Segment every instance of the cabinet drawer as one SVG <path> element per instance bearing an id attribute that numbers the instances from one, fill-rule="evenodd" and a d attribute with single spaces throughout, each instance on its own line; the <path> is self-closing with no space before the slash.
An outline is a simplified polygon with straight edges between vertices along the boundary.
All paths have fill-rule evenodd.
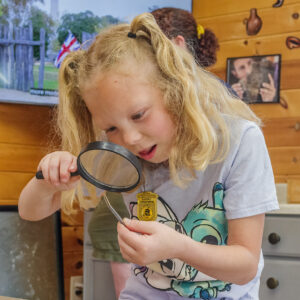
<path id="1" fill-rule="evenodd" d="M 270 257 L 265 257 L 265 265 L 264 269 L 262 273 L 260 285 L 260 300 L 281 300 L 285 299 L 292 300 L 299 300 L 299 293 L 300 271 L 300 260 L 291 258 L 281 259 Z M 278 281 L 278 286 L 275 285 Z"/>
<path id="2" fill-rule="evenodd" d="M 264 255 L 288 256 L 293 257 L 300 257 L 300 217 L 293 215 L 294 216 L 285 215 L 287 216 L 269 215 L 266 218 L 264 231 L 263 238 L 262 247 Z"/>

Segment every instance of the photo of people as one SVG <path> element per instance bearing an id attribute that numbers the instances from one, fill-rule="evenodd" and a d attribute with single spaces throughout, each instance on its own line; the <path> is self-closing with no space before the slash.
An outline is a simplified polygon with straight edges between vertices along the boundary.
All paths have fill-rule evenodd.
<path id="1" fill-rule="evenodd" d="M 281 59 L 281 55 L 267 55 L 263 56 L 255 56 L 247 57 L 227 58 L 227 82 L 241 99 L 247 103 L 270 103 L 279 102 L 280 63 Z"/>

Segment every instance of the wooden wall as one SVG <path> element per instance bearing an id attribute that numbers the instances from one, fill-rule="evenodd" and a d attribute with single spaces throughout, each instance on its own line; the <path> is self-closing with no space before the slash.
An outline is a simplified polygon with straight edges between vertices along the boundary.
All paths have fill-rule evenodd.
<path id="1" fill-rule="evenodd" d="M 52 113 L 53 108 L 42 106 L 38 106 L 0 103 L 0 205 L 17 205 L 19 194 L 24 186 L 34 175 L 39 161 L 47 152 L 48 139 Z M 83 271 L 83 217 L 81 212 L 77 215 L 72 217 L 62 214 L 63 259 L 64 263 L 65 294 L 67 300 L 69 299 L 70 276 L 82 275 Z"/>
<path id="2" fill-rule="evenodd" d="M 281 53 L 282 57 L 281 80 L 281 99 L 287 105 L 275 104 L 252 104 L 251 108 L 262 118 L 265 124 L 264 132 L 277 182 L 288 182 L 289 201 L 300 203 L 300 48 L 289 50 L 285 44 L 286 38 L 291 35 L 300 38 L 300 20 L 299 16 L 300 10 L 299 0 L 285 0 L 283 6 L 278 8 L 271 7 L 277 0 L 220 0 L 216 1 L 206 0 L 193 0 L 193 13 L 198 23 L 213 30 L 219 39 L 220 45 L 217 62 L 210 70 L 225 80 L 226 58 L 231 57 Z M 38 163 L 41 158 L 47 151 L 48 135 L 52 110 L 50 107 L 10 104 L 0 103 L 0 205 L 17 204 L 19 194 L 23 187 L 34 174 Z M 83 268 L 82 264 L 83 256 L 83 217 L 81 213 L 76 216 L 70 217 L 62 214 L 63 251 L 66 300 L 69 299 L 70 276 L 82 275 Z M 264 23 L 261 30 L 256 36 L 247 36 L 245 28 L 244 19 L 249 17 L 249 8 L 256 8 Z"/>
<path id="3" fill-rule="evenodd" d="M 272 7 L 276 0 L 245 0 L 241 1 L 231 0 L 220 0 L 216 1 L 206 0 L 193 0 L 193 14 L 198 24 L 210 29 L 216 34 L 220 44 L 216 64 L 209 69 L 225 81 L 226 79 L 226 58 L 232 57 L 273 54 L 282 54 L 282 60 L 280 86 L 281 104 L 252 104 L 250 108 L 261 117 L 265 125 L 263 129 L 274 171 L 276 182 L 288 183 L 288 201 L 293 202 L 300 202 L 300 74 L 300 48 L 288 49 L 286 45 L 286 38 L 291 35 L 300 38 L 300 0 L 285 0 L 281 7 Z M 246 30 L 245 19 L 249 18 L 250 8 L 255 8 L 263 23 L 261 30 L 257 35 L 251 36 L 247 35 Z"/>

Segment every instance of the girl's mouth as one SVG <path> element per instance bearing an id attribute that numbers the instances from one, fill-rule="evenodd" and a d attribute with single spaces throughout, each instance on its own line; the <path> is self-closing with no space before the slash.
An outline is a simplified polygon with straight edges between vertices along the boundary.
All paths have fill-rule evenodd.
<path id="1" fill-rule="evenodd" d="M 157 145 L 155 145 L 150 148 L 151 149 L 141 151 L 138 153 L 141 158 L 145 160 L 149 160 L 154 157 L 156 151 Z"/>

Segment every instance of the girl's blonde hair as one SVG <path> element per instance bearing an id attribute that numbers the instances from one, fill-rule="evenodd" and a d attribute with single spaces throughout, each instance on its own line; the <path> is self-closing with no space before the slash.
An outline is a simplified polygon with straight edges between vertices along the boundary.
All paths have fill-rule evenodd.
<path id="1" fill-rule="evenodd" d="M 76 155 L 88 143 L 95 140 L 99 135 L 93 125 L 91 116 L 82 97 L 82 91 L 89 88 L 89 83 L 100 73 L 111 71 L 117 71 L 129 58 L 133 58 L 137 66 L 143 66 L 147 60 L 154 68 L 148 76 L 151 83 L 161 90 L 164 97 L 165 105 L 177 128 L 177 134 L 169 158 L 169 165 L 171 176 L 176 184 L 182 185 L 185 179 L 180 176 L 178 170 L 187 169 L 193 176 L 195 170 L 203 170 L 210 164 L 219 162 L 225 158 L 230 146 L 230 132 L 226 122 L 230 118 L 241 118 L 259 123 L 260 121 L 246 104 L 230 94 L 225 86 L 213 75 L 199 66 L 189 52 L 173 44 L 162 32 L 156 23 L 154 17 L 147 12 L 136 17 L 130 25 L 124 24 L 113 26 L 101 32 L 88 50 L 80 50 L 69 54 L 64 61 L 60 70 L 59 85 L 58 127 L 62 142 L 62 148 Z M 73 205 L 73 197 L 69 194 L 63 197 L 62 207 L 69 212 Z M 80 200 L 80 205 L 84 206 L 84 200 Z M 140 76 L 135 73 L 131 76 Z"/>

